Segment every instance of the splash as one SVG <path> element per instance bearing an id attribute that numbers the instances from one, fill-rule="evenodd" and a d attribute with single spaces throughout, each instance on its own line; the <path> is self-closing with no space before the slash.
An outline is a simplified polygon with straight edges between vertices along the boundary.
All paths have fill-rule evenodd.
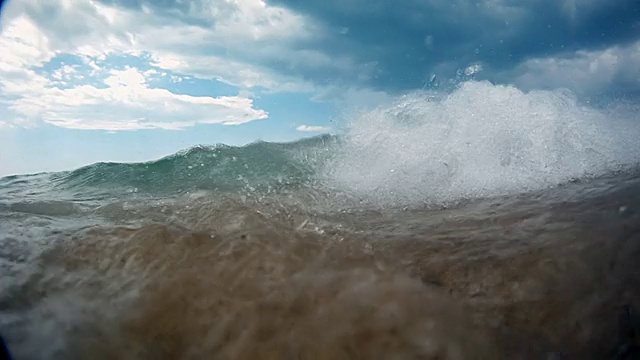
<path id="1" fill-rule="evenodd" d="M 598 174 L 626 165 L 637 163 L 640 158 L 640 145 L 632 139 L 640 138 L 639 127 L 620 111 L 602 111 L 582 105 L 568 91 L 534 91 L 525 93 L 512 86 L 494 85 L 488 82 L 464 82 L 450 94 L 416 92 L 403 96 L 392 105 L 361 114 L 352 121 L 345 135 L 344 143 L 327 173 L 332 185 L 355 194 L 370 202 L 385 205 L 412 205 L 455 201 L 464 198 L 487 197 L 542 189 L 575 179 Z"/>

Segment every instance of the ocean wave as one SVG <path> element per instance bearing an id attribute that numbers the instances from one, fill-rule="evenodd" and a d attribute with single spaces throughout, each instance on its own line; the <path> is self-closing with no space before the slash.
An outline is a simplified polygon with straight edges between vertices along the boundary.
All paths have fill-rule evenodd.
<path id="1" fill-rule="evenodd" d="M 363 112 L 347 120 L 347 129 L 338 136 L 327 135 L 286 143 L 257 142 L 239 147 L 225 145 L 197 146 L 155 161 L 143 163 L 98 163 L 68 172 L 3 178 L 0 194 L 14 188 L 31 189 L 18 193 L 21 197 L 57 193 L 57 198 L 46 200 L 111 199 L 127 196 L 170 196 L 208 191 L 218 195 L 225 194 L 258 197 L 294 192 L 298 195 L 326 195 L 336 202 L 342 200 L 379 207 L 398 206 L 411 207 L 455 202 L 464 199 L 488 197 L 535 191 L 637 165 L 640 158 L 640 126 L 626 105 L 600 109 L 581 103 L 568 91 L 540 91 L 524 92 L 512 86 L 467 80 L 448 92 L 418 91 L 399 96 L 393 104 Z"/>
<path id="2" fill-rule="evenodd" d="M 637 164 L 640 159 L 640 124 L 621 107 L 614 109 L 596 109 L 580 103 L 567 91 L 540 91 L 524 92 L 512 86 L 494 85 L 488 82 L 468 81 L 450 93 L 414 92 L 401 97 L 393 105 L 360 114 L 351 121 L 340 148 L 326 175 L 336 187 L 355 194 L 376 204 L 412 205 L 427 202 L 446 202 L 466 198 L 476 198 L 539 190 L 586 177 L 601 175 L 606 172 Z"/>
<path id="3" fill-rule="evenodd" d="M 158 160 L 144 163 L 97 163 L 69 172 L 54 174 L 53 177 L 58 189 L 71 190 L 85 189 L 92 190 L 110 190 L 116 193 L 150 193 L 154 195 L 184 193 L 202 190 L 209 190 L 221 192 L 252 192 L 257 191 L 268 193 L 284 187 L 296 185 L 310 180 L 314 172 L 312 156 L 317 156 L 335 143 L 336 139 L 330 136 L 323 136 L 290 143 L 279 143 L 257 142 L 244 146 L 237 147 L 219 144 L 214 146 L 196 146 Z"/>

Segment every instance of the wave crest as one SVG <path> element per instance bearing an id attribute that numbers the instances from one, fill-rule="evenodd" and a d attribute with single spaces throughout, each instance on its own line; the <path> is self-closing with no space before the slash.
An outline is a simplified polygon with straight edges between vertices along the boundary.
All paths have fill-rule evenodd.
<path id="1" fill-rule="evenodd" d="M 581 104 L 568 91 L 534 91 L 525 93 L 512 86 L 494 85 L 488 82 L 471 81 L 462 84 L 450 94 L 415 92 L 401 97 L 392 105 L 361 114 L 350 123 L 344 143 L 329 172 L 329 177 L 335 185 L 376 203 L 402 205 L 430 202 L 445 202 L 465 198 L 482 197 L 542 189 L 574 179 L 597 174 L 636 162 L 640 157 L 640 146 L 634 139 L 640 138 L 638 126 L 619 112 L 598 110 Z"/>

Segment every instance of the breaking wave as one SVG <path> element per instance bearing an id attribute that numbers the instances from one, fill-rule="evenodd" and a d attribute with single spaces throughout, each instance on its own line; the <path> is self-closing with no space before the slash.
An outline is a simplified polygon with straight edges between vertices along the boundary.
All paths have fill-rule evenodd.
<path id="1" fill-rule="evenodd" d="M 615 111 L 600 110 L 580 104 L 568 91 L 534 91 L 525 93 L 512 86 L 494 85 L 488 82 L 466 82 L 450 94 L 416 92 L 403 96 L 390 106 L 363 113 L 352 121 L 329 171 L 331 180 L 340 187 L 380 204 L 410 205 L 425 202 L 446 202 L 466 198 L 485 197 L 538 190 L 573 180 L 637 164 L 640 157 L 640 127 L 629 113 L 619 108 Z"/>
<path id="2" fill-rule="evenodd" d="M 627 107 L 599 109 L 580 103 L 568 91 L 534 91 L 525 93 L 512 86 L 494 85 L 488 82 L 468 81 L 449 93 L 415 92 L 399 97 L 392 105 L 361 113 L 350 119 L 345 133 L 338 136 L 327 135 L 288 143 L 257 142 L 241 147 L 223 145 L 195 147 L 155 161 L 144 163 L 98 163 L 69 172 L 41 175 L 38 179 L 46 185 L 39 193 L 47 193 L 51 189 L 69 195 L 66 199 L 77 199 L 77 194 L 115 198 L 132 193 L 162 196 L 208 191 L 217 194 L 239 194 L 260 198 L 268 195 L 294 191 L 309 194 L 321 193 L 330 197 L 379 206 L 417 206 L 455 202 L 462 199 L 489 197 L 534 191 L 636 165 L 640 158 L 640 127 Z M 30 180 L 32 192 L 36 189 L 34 177 L 15 176 L 1 180 L 7 185 Z"/>

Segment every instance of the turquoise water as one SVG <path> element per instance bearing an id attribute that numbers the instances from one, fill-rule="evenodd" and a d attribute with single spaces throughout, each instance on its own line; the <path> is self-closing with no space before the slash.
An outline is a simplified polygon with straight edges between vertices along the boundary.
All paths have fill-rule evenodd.
<path id="1" fill-rule="evenodd" d="M 314 162 L 325 161 L 337 141 L 336 138 L 325 136 L 301 141 L 297 143 L 286 144 L 259 142 L 242 147 L 235 147 L 223 145 L 209 146 L 197 146 L 158 160 L 144 163 L 97 163 L 68 172 L 8 177 L 2 179 L 3 190 L 9 191 L 21 184 L 29 184 L 32 195 L 39 191 L 71 195 L 75 193 L 101 193 L 107 196 L 120 196 L 124 193 L 136 192 L 152 195 L 173 195 L 201 190 L 228 192 L 252 191 L 256 190 L 268 192 L 291 186 L 301 185 L 309 183 L 315 173 Z"/>

